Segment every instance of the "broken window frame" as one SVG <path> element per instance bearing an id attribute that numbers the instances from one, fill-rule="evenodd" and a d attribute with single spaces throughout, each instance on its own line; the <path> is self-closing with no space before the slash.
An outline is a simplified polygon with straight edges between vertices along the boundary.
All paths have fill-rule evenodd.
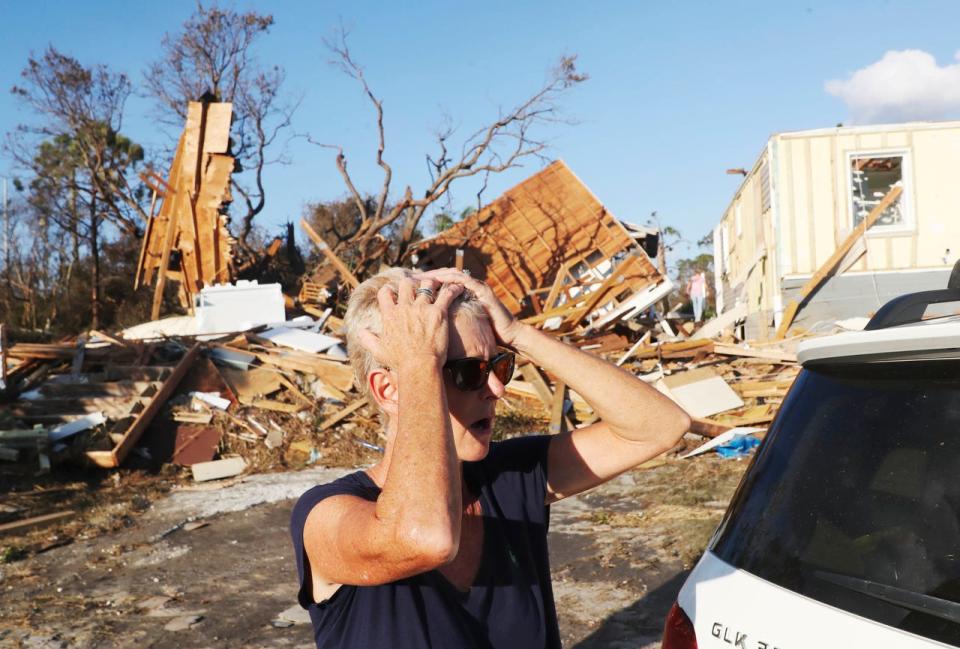
<path id="1" fill-rule="evenodd" d="M 906 149 L 893 149 L 889 150 L 858 150 L 848 151 L 846 155 L 846 164 L 844 172 L 846 176 L 847 190 L 846 194 L 848 215 L 848 223 L 851 229 L 855 228 L 863 219 L 858 220 L 854 197 L 855 179 L 853 171 L 854 160 L 865 158 L 901 158 L 901 171 L 900 182 L 902 186 L 902 193 L 894 205 L 898 207 L 901 217 L 899 222 L 886 224 L 882 222 L 883 216 L 870 229 L 866 235 L 872 236 L 913 232 L 915 228 L 915 221 L 912 206 L 912 163 L 910 151 Z M 870 197 L 870 202 L 874 204 L 880 201 L 883 197 Z M 868 213 L 872 206 L 868 204 L 865 209 Z"/>

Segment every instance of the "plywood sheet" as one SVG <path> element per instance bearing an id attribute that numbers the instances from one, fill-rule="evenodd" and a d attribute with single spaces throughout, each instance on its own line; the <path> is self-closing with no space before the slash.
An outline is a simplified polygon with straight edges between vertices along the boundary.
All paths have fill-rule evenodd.
<path id="1" fill-rule="evenodd" d="M 740 398 L 715 371 L 709 368 L 698 368 L 666 377 L 657 383 L 657 388 L 669 396 L 694 417 L 705 417 L 729 410 L 743 407 L 744 403 Z"/>

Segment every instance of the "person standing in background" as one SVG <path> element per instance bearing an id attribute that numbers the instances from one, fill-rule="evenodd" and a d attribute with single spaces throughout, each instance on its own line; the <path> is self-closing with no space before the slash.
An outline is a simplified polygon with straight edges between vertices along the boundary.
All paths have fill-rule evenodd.
<path id="1" fill-rule="evenodd" d="M 695 322 L 701 322 L 707 292 L 706 287 L 706 277 L 704 271 L 699 271 L 692 276 L 688 282 L 686 289 L 688 294 L 691 298 L 694 312 Z"/>

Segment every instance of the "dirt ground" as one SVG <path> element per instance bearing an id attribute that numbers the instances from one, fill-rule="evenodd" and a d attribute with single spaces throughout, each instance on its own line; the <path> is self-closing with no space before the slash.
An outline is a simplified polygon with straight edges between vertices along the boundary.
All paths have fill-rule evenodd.
<path id="1" fill-rule="evenodd" d="M 222 484 L 159 486 L 131 471 L 93 485 L 81 482 L 66 483 L 60 495 L 77 507 L 79 491 L 95 502 L 79 520 L 17 539 L 2 538 L 3 562 L 0 566 L 0 647 L 60 648 L 139 647 L 312 647 L 309 623 L 295 604 L 295 573 L 287 526 L 292 501 L 309 486 L 352 470 L 343 467 L 251 475 Z M 692 459 L 659 461 L 651 468 L 635 470 L 592 492 L 552 506 L 550 542 L 555 593 L 564 646 L 577 649 L 658 647 L 664 617 L 685 577 L 715 527 L 747 463 L 705 456 Z"/>

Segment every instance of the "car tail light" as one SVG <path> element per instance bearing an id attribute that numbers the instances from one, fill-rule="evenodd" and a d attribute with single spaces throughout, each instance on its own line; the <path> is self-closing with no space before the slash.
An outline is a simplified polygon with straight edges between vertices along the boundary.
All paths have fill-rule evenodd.
<path id="1" fill-rule="evenodd" d="M 692 622 L 678 604 L 674 603 L 666 619 L 662 643 L 662 649 L 698 649 L 697 641 Z"/>

